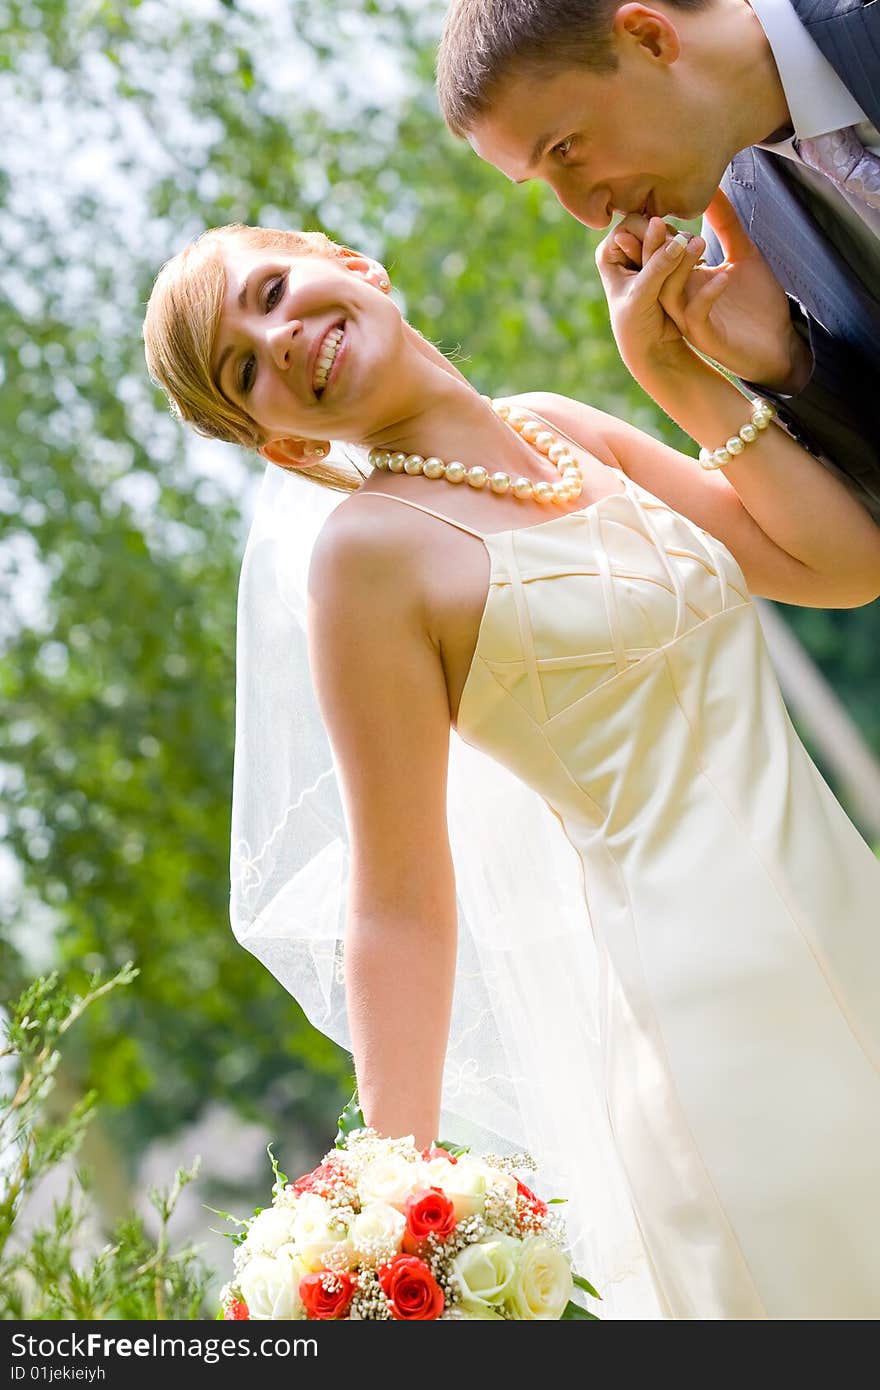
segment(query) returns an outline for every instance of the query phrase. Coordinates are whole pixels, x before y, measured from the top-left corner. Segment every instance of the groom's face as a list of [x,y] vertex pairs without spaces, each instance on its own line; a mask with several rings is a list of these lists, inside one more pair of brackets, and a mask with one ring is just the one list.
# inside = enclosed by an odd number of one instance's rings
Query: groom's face
[[536,178],[547,182],[561,203],[577,220],[592,228],[605,228],[615,213],[637,212],[690,219],[699,216],[709,203],[733,151],[727,151],[716,131],[680,98],[680,87],[665,81],[662,69],[653,74],[625,61],[613,72],[601,75],[582,68],[568,68],[550,76],[515,78],[497,93],[490,111],[479,119],[467,137],[477,154],[517,183]]

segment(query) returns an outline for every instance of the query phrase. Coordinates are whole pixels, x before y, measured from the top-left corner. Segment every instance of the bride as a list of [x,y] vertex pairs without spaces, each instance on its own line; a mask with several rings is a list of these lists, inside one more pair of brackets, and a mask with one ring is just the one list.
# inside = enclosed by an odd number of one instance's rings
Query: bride
[[[384,268],[319,236],[233,227],[208,232],[159,272],[144,321],[148,366],[182,418],[204,433],[258,449],[270,464],[241,579],[232,908],[239,935],[296,994],[314,1022],[351,1044],[366,1121],[427,1145],[450,1120],[501,1144],[526,1144],[567,1200],[566,1220],[580,1266],[604,1291],[603,1316],[695,1318],[871,1318],[880,1314],[879,866],[810,761],[785,714],[750,593],[807,605],[856,606],[880,593],[880,531],[839,480],[683,342],[658,303],[661,286],[695,260],[702,246],[651,222],[638,269],[610,236],[598,251],[615,333],[628,366],[704,447],[703,465],[591,406],[544,392],[491,403],[401,318]],[[369,467],[333,462],[341,444],[368,450]],[[305,623],[314,693],[300,660]]]

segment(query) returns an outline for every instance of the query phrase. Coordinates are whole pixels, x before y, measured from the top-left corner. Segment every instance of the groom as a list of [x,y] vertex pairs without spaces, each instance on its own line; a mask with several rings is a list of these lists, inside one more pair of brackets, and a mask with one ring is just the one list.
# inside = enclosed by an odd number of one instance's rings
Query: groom
[[651,214],[691,219],[706,211],[707,262],[730,266],[728,285],[709,321],[693,333],[678,320],[692,344],[777,405],[780,418],[795,436],[846,474],[856,494],[880,520],[880,0],[484,0],[452,0],[437,64],[440,105],[450,129],[515,182],[544,179],[571,214],[588,227],[604,228],[616,212],[634,214],[629,223],[643,231]]

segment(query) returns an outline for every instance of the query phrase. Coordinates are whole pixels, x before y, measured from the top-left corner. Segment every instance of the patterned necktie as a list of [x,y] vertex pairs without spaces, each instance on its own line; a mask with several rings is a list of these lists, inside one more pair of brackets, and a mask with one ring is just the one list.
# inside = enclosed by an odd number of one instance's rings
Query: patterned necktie
[[880,158],[866,149],[858,138],[855,127],[848,127],[811,139],[793,141],[802,162],[826,176],[839,187],[871,207],[880,209]]

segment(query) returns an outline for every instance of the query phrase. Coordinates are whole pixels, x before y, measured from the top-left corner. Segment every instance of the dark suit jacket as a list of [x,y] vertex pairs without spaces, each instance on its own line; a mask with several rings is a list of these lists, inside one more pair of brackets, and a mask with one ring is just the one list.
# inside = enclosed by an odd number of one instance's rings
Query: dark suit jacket
[[[815,362],[812,378],[802,394],[783,398],[750,382],[748,387],[773,400],[791,431],[816,453],[823,453],[853,480],[854,489],[880,521],[880,265],[872,284],[859,277],[834,244],[833,228],[824,232],[802,201],[802,193],[782,157],[752,146],[737,155],[727,170],[722,185],[746,231],[760,249],[787,293],[807,311],[803,331],[808,332]],[[880,0],[791,0],[802,24],[875,126],[880,130]],[[716,239],[708,234],[707,261],[717,263],[722,256]],[[792,315],[801,315],[793,302]]]

